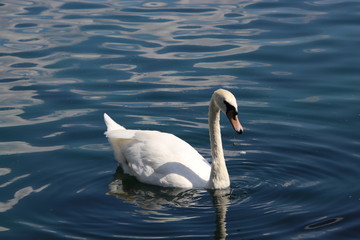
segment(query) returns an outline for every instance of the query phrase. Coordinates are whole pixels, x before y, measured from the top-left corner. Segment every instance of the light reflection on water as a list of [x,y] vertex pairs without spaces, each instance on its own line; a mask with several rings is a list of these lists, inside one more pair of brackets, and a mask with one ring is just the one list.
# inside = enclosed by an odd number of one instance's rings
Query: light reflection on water
[[[126,202],[139,206],[142,209],[133,214],[140,214],[143,222],[148,223],[173,223],[191,220],[194,219],[201,219],[201,216],[195,215],[178,214],[176,215],[165,213],[166,209],[175,207],[178,208],[190,208],[199,209],[211,212],[213,208],[215,208],[214,221],[216,225],[214,233],[216,239],[225,239],[227,235],[226,222],[226,214],[230,201],[232,195],[230,189],[210,191],[202,190],[170,189],[166,189],[139,183],[131,177],[123,175],[122,170],[118,168],[113,181],[109,185],[109,194],[114,196]],[[193,233],[193,235],[186,237],[212,237],[208,235],[201,235],[201,233]],[[210,197],[210,202],[200,203],[201,199],[207,198]],[[121,237],[129,237],[125,235]]]
[[36,189],[31,188],[33,187],[26,187],[16,191],[13,198],[9,199],[5,202],[0,202],[0,212],[5,212],[10,210],[22,199],[28,196],[33,193],[37,193],[43,191],[46,187],[47,189],[48,185],[44,185],[43,187]]
[[64,118],[75,117],[82,116],[94,111],[95,110],[87,109],[77,109],[61,111],[56,111],[47,115],[30,119],[25,119],[20,116],[18,116],[25,112],[21,110],[17,110],[13,109],[15,110],[6,110],[1,112],[2,114],[2,118],[0,122],[0,126],[3,127],[22,126],[26,125],[26,126],[60,120]]
[[41,147],[39,147],[32,146],[28,143],[24,142],[16,141],[14,142],[1,142],[0,145],[0,155],[18,154],[25,153],[33,153],[38,152],[51,151],[58,150],[64,148],[64,146]]
[[[358,133],[358,53],[357,8],[354,2],[341,0],[284,2],[274,1],[185,1],[148,2],[130,1],[28,1],[17,0],[0,2],[0,66],[0,188],[2,192],[0,199],[0,232],[10,239],[24,239],[23,232],[40,239],[152,238],[213,239],[232,239],[304,239],[320,237],[331,239],[351,238],[358,230],[359,199],[358,190],[359,148]],[[232,89],[239,101],[240,117],[246,132],[240,137],[233,135],[223,120],[224,147],[232,183],[230,192],[218,194],[209,191],[162,189],[146,186],[120,176],[115,171],[116,165],[103,133],[102,113],[108,112],[128,128],[155,129],[174,133],[193,144],[206,158],[210,160],[207,127],[207,104],[212,91],[220,87]]]

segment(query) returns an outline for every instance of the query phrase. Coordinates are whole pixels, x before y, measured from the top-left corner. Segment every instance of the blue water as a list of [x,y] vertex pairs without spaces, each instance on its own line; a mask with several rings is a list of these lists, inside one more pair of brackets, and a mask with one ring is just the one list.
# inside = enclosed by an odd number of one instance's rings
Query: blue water
[[[360,85],[360,5],[358,1],[340,0],[277,1],[273,0],[225,1],[117,1],[113,0],[51,1],[2,0],[0,7],[0,239],[296,239],[359,239],[360,235],[360,123],[359,95]],[[238,136],[222,118],[223,143],[232,186],[226,191],[218,191],[166,189],[142,184],[127,176],[119,169],[104,134],[103,112],[107,113],[127,128],[160,130],[173,133],[187,141],[210,160],[207,124],[208,101],[213,91],[221,87],[232,91],[238,100],[240,118],[246,132]]]

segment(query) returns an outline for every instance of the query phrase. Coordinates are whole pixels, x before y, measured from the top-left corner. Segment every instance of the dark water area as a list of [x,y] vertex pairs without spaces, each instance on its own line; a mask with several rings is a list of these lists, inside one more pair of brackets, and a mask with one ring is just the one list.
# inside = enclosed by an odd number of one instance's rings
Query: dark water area
[[[360,66],[360,2],[347,0],[267,1],[132,1],[98,0],[74,1],[40,1],[4,0],[0,5],[0,239],[308,239],[359,239],[360,235],[360,123]],[[104,133],[103,113],[107,113],[126,128],[158,130],[172,133],[187,141],[207,159],[211,160],[207,122],[208,104],[212,92],[220,87],[230,90],[238,98],[239,116],[246,131],[241,135],[235,134],[223,118],[221,123],[224,149],[231,182],[231,189],[217,191],[170,189],[143,184],[124,174],[118,167]]]

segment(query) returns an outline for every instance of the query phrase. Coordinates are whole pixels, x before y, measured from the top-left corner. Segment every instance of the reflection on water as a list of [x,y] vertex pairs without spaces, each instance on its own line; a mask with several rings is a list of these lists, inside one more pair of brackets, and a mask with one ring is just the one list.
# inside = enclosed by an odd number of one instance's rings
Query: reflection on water
[[30,153],[41,152],[58,150],[64,148],[64,146],[41,147],[39,147],[31,146],[29,143],[17,141],[13,141],[15,142],[0,142],[0,155],[18,154],[25,153]]
[[305,227],[305,229],[309,230],[318,229],[316,228],[321,228],[334,224],[343,220],[343,217],[338,217],[334,218],[328,218],[322,219],[315,223],[310,224]]
[[0,127],[26,126],[37,124],[50,122],[60,120],[64,118],[75,117],[82,116],[94,111],[95,110],[89,109],[83,109],[65,110],[55,111],[52,113],[48,115],[43,116],[30,119],[25,119],[18,115],[24,114],[24,110],[14,109],[11,110],[6,110],[0,111],[0,115],[2,118],[0,121]]
[[226,239],[227,234],[226,223],[226,215],[228,206],[230,202],[230,189],[226,189],[222,190],[215,190],[209,191],[212,197],[215,210],[216,210],[216,229],[214,235],[214,239],[222,239],[220,240]]
[[[21,90],[22,94],[16,94],[14,87],[27,87],[39,84],[53,84],[57,85],[79,83],[87,76],[88,79],[121,79],[126,76],[127,81],[154,85],[150,88],[135,88],[132,94],[141,95],[153,92],[182,92],[188,90],[202,90],[222,86],[230,89],[243,80],[244,89],[248,83],[252,89],[256,89],[256,83],[239,79],[231,75],[194,75],[194,71],[182,72],[162,68],[158,71],[160,64],[152,65],[153,59],[180,60],[208,59],[193,64],[194,68],[214,69],[229,68],[267,67],[269,63],[243,60],[219,61],[208,61],[213,57],[217,58],[252,52],[268,44],[274,44],[273,40],[250,40],[250,36],[258,36],[268,31],[255,27],[244,28],[238,24],[250,24],[259,18],[259,11],[244,8],[257,1],[243,3],[223,2],[221,6],[216,8],[211,7],[191,8],[198,3],[181,2],[173,3],[156,2],[140,4],[136,3],[118,4],[112,1],[103,1],[99,3],[84,3],[49,1],[45,3],[35,2],[28,4],[21,1],[13,1],[2,6],[1,10],[7,13],[3,33],[3,45],[1,62],[4,69],[4,77],[11,80],[0,92],[3,100],[11,110],[2,112],[4,116],[1,121],[3,127],[12,126],[28,125],[53,121],[52,116],[44,116],[47,120],[38,119],[31,121],[20,118],[24,107],[44,104],[36,90]],[[109,92],[103,91],[86,90],[79,86],[70,91],[89,101],[105,99]],[[299,14],[315,16],[319,13],[292,9],[289,14]],[[121,101],[118,103],[106,101],[101,104],[114,106],[116,104],[121,106]],[[123,95],[124,91],[116,89],[110,94]],[[63,117],[67,117],[73,110],[63,110]],[[78,71],[79,66],[86,67],[86,71]],[[85,110],[76,108],[77,113]],[[137,61],[140,57],[143,61]],[[59,115],[58,111],[53,115]]]
[[[2,194],[0,200],[0,213],[3,213],[12,210],[20,201],[34,193],[38,193],[42,191],[47,188],[49,184],[44,185],[38,188],[34,188],[31,186],[22,187],[14,192],[12,197],[11,194],[8,194],[9,190],[14,191],[14,187],[15,183],[19,182],[20,180],[28,178],[32,174],[24,174],[19,176],[8,179],[6,182],[0,182],[0,187]],[[0,174],[1,180],[5,179],[4,175],[10,175],[12,171],[8,168],[0,168]],[[0,231],[8,231],[11,229],[0,225]],[[3,151],[1,148],[0,150],[1,154]]]
[[196,204],[198,199],[207,191],[203,190],[190,190],[156,187],[158,186],[147,185],[139,182],[135,179],[128,175],[123,173],[122,169],[118,167],[112,183],[109,184],[109,194],[113,195],[121,199],[131,203],[139,206],[145,209],[154,210],[160,210],[165,208],[168,206],[180,206],[184,207],[189,206]]
[[41,192],[43,190],[49,186],[47,185],[45,185],[41,187],[36,189],[30,186],[29,187],[25,187],[15,192],[14,197],[11,199],[9,199],[5,202],[0,202],[0,212],[5,212],[11,209],[22,199],[28,196],[33,193]]
[[[231,194],[231,189],[217,190],[204,190],[188,189],[166,188],[144,184],[137,181],[135,178],[123,173],[121,167],[118,167],[113,180],[109,185],[109,194],[114,196],[122,200],[138,206],[143,210],[138,211],[145,215],[149,215],[147,219],[143,220],[144,222],[161,223],[182,221],[200,217],[195,215],[189,216],[178,214],[176,215],[164,213],[164,209],[176,207],[182,208],[197,207],[206,208],[210,209],[214,207],[215,211],[214,217],[216,225],[216,229],[214,231],[214,239],[226,239],[226,215],[228,206],[230,203]],[[202,206],[200,203],[201,199],[208,194],[211,196],[213,206]]]
[[[330,239],[350,239],[358,232],[359,198],[358,178],[359,160],[359,119],[358,102],[359,56],[358,5],[351,0],[297,1],[230,0],[128,1],[100,0],[68,1],[4,0],[0,4],[0,190],[0,230],[6,239],[54,239],[175,238],[191,239],[195,238],[236,239],[304,239],[320,237]],[[115,113],[126,127],[137,129],[154,129],[173,133],[190,142],[205,156],[209,156],[207,122],[208,100],[212,91],[220,87],[231,89],[238,97],[242,121],[247,125],[246,134],[237,139],[224,127],[223,142],[232,183],[231,192],[164,189],[144,185],[118,173],[109,187],[109,194],[105,195],[115,164],[109,147],[103,137],[103,112]]]
[[[296,8],[272,8],[260,10],[247,7],[259,1],[249,1],[240,3],[224,2],[219,6],[198,8],[198,3],[183,1],[165,3],[157,2],[149,4],[127,3],[125,7],[110,0],[99,3],[84,3],[49,1],[45,3],[33,2],[31,7],[20,0],[3,5],[2,11],[12,14],[7,17],[3,29],[3,46],[2,55],[8,57],[1,59],[8,77],[21,76],[37,77],[37,81],[46,78],[51,79],[57,68],[72,68],[76,66],[71,64],[75,58],[81,60],[116,58],[121,60],[120,65],[114,61],[98,65],[97,68],[112,69],[120,72],[146,67],[136,65],[127,56],[131,55],[151,59],[183,60],[192,59],[208,59],[203,62],[198,62],[193,66],[201,68],[236,68],[268,66],[269,63],[256,62],[244,60],[229,60],[237,55],[256,51],[262,47],[270,45],[298,44],[323,38],[322,34],[318,36],[289,38],[282,40],[258,37],[270,31],[256,26],[252,23],[259,20],[268,21],[283,22],[293,24],[304,24],[310,22],[325,13]],[[228,61],[208,62],[212,57],[228,57]],[[18,57],[32,60],[20,63]],[[57,79],[57,84],[61,84],[64,79]],[[90,49],[98,49],[92,53]]]

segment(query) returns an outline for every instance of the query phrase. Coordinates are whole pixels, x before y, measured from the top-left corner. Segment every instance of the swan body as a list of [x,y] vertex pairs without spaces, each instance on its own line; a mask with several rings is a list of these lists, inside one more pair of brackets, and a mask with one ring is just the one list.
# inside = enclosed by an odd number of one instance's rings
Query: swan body
[[238,119],[236,98],[227,90],[220,89],[215,91],[211,99],[209,110],[209,129],[212,154],[212,163],[211,165],[192,147],[188,143],[172,134],[157,131],[139,130],[128,130],[115,122],[105,113],[104,118],[108,130],[104,133],[108,138],[114,152],[114,156],[121,166],[124,172],[135,177],[141,182],[165,187],[186,188],[194,188],[223,189],[229,187],[230,182],[223,154],[219,121],[221,110],[227,115],[236,132],[241,133],[243,129]]

